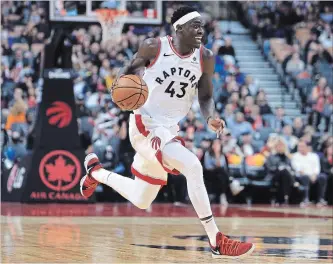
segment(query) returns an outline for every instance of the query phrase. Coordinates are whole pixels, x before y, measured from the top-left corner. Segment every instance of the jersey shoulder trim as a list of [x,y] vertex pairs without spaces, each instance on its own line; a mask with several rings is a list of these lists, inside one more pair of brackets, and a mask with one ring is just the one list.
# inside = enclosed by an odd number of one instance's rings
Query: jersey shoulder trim
[[161,47],[161,39],[159,38],[157,38],[158,42],[158,49],[157,53],[155,57],[146,68],[151,68],[156,62],[160,55]]

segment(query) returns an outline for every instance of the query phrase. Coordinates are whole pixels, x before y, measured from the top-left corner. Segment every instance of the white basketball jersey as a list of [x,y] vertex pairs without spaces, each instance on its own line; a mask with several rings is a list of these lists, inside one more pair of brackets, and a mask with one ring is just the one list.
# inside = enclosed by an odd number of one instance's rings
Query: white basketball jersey
[[190,109],[194,99],[197,94],[198,82],[202,74],[202,56],[203,46],[199,49],[195,49],[193,53],[186,56],[181,56],[175,49],[172,44],[171,37],[168,36],[159,38],[159,52],[155,59],[145,70],[143,78],[147,84],[149,91],[149,95],[145,104],[133,113],[140,114],[151,117],[152,122],[157,125],[172,126],[177,125],[179,121],[185,117]]

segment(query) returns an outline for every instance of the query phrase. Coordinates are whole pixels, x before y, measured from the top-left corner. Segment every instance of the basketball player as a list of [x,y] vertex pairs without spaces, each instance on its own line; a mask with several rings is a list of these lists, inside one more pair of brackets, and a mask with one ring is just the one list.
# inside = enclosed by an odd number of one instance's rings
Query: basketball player
[[255,249],[253,244],[231,240],[220,232],[213,217],[203,178],[203,169],[196,155],[184,147],[184,141],[177,135],[178,129],[178,122],[185,117],[190,109],[197,90],[201,111],[209,127],[217,133],[221,133],[225,125],[224,121],[218,118],[214,118],[214,109],[212,76],[214,72],[214,57],[211,51],[202,46],[203,30],[203,22],[198,12],[190,7],[183,7],[174,12],[171,22],[176,32],[175,39],[168,36],[155,39],[146,39],[127,67],[122,70],[122,74],[137,74],[144,69],[143,78],[149,87],[149,96],[145,104],[130,116],[129,127],[129,134],[132,145],[137,152],[132,165],[132,172],[135,176],[134,180],[103,169],[98,157],[92,153],[86,156],[84,164],[88,174],[81,179],[81,193],[86,197],[91,196],[98,184],[102,183],[111,187],[139,208],[144,209],[148,208],[156,197],[161,187],[167,183],[167,173],[176,174],[182,173],[187,179],[189,197],[200,220],[209,238],[213,258],[226,257],[241,257],[249,254]]

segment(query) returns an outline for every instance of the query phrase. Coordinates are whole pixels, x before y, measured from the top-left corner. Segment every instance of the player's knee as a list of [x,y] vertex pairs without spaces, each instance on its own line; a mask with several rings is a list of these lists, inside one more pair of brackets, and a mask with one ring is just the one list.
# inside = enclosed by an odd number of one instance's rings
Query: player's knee
[[193,154],[195,157],[187,164],[186,165],[184,172],[185,177],[191,176],[192,175],[198,177],[203,177],[203,168],[198,158]]

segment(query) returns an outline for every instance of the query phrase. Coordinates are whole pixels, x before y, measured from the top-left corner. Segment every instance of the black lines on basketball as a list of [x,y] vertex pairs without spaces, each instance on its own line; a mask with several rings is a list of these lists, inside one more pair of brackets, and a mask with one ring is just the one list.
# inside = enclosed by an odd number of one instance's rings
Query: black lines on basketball
[[131,98],[136,95],[141,95],[141,93],[135,93],[121,100],[115,102],[115,103],[119,103]]
[[141,95],[139,95],[137,100],[134,106],[132,107],[135,108],[137,106],[140,99],[142,95],[142,93],[139,94]]
[[144,101],[148,100],[147,99],[144,93],[142,93],[140,94],[144,97]]
[[112,89],[114,90],[123,88],[124,89],[130,88],[133,89],[143,90],[142,89],[141,87],[127,86],[117,86]]
[[132,75],[126,75],[128,76],[123,76],[120,78],[129,79],[133,81],[133,82],[139,85],[142,85],[142,82],[138,83],[137,81],[130,77],[127,77]]

